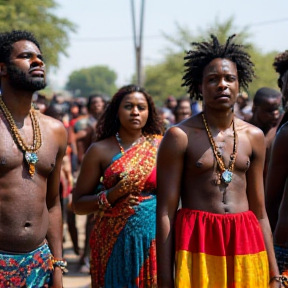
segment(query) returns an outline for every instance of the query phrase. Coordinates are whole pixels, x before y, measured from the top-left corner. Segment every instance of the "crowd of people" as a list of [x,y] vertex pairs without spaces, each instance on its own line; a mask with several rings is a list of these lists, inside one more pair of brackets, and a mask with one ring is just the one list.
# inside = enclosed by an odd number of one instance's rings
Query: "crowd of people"
[[[63,256],[63,242],[68,236],[72,239],[74,253],[80,257],[79,268],[82,273],[91,273],[92,288],[174,287],[209,288],[241,287],[245,288],[288,287],[288,196],[287,192],[288,154],[286,147],[288,140],[287,106],[288,94],[288,51],[279,54],[271,64],[279,75],[278,83],[279,91],[268,87],[260,87],[254,95],[248,95],[248,86],[254,79],[254,64],[243,46],[234,42],[234,34],[222,45],[213,34],[210,40],[195,43],[185,57],[185,72],[183,82],[189,96],[168,96],[162,107],[155,107],[152,96],[145,89],[132,84],[121,87],[111,99],[106,95],[94,94],[86,98],[72,98],[68,100],[56,94],[50,102],[38,91],[46,87],[45,66],[40,45],[33,35],[26,31],[13,31],[0,34],[0,77],[1,81],[0,118],[0,288],[13,287],[62,287],[62,274],[68,266]],[[76,214],[87,215],[85,230],[85,248],[80,250],[76,221]]]

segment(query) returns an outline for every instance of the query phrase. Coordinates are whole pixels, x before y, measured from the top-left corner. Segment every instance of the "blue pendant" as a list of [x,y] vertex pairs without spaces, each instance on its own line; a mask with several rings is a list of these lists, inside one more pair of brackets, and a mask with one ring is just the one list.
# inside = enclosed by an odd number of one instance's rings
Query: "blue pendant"
[[33,153],[29,152],[26,152],[25,154],[25,158],[29,165],[30,163],[32,164],[36,164],[38,162],[38,158],[37,154],[32,152]]
[[233,173],[227,169],[222,173],[221,177],[223,181],[227,184],[229,184],[232,180]]

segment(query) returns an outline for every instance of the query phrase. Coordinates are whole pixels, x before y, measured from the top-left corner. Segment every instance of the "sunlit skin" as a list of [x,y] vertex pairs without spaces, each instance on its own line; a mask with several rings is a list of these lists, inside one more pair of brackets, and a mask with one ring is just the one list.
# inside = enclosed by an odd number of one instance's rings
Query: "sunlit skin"
[[215,58],[204,68],[202,80],[199,87],[203,97],[203,111],[216,145],[224,160],[225,166],[227,168],[233,148],[234,138],[231,124],[234,120],[237,137],[237,155],[233,173],[233,180],[228,185],[222,182],[217,184],[217,174],[214,156],[203,122],[201,113],[191,117],[168,130],[163,139],[158,152],[157,166],[157,256],[159,283],[160,288],[174,287],[173,274],[174,249],[173,244],[173,227],[180,197],[183,208],[206,211],[219,214],[238,213],[250,210],[255,214],[262,228],[272,272],[278,273],[274,255],[270,228],[265,209],[264,200],[263,177],[262,177],[265,154],[265,145],[264,136],[261,130],[241,120],[234,117],[233,109],[239,89],[237,68],[235,63],[227,59]]
[[[32,179],[28,173],[28,167],[22,152],[15,143],[2,112],[0,112],[0,219],[0,250],[9,252],[20,253],[33,251],[43,244],[46,238],[49,242],[49,246],[53,255],[58,258],[62,258],[62,230],[61,209],[59,195],[59,177],[62,159],[65,153],[67,140],[66,131],[62,123],[36,111],[39,120],[42,137],[42,145],[37,154],[39,159],[36,165],[36,171]],[[33,91],[27,90],[11,84],[11,76],[7,71],[7,64],[0,63],[1,88],[3,100],[13,117],[19,130],[20,135],[28,146],[32,145],[33,139],[33,132],[31,120],[29,114]],[[10,60],[12,64],[25,74],[28,82],[32,79],[43,82],[45,74],[44,64],[41,53],[35,44],[25,40],[14,43]],[[56,268],[54,272],[54,281],[53,288],[62,288],[62,274],[60,269]]]
[[[114,135],[98,142],[93,143],[88,150],[83,159],[80,174],[78,178],[75,191],[73,191],[73,205],[74,211],[78,214],[91,214],[98,210],[98,204],[97,197],[94,193],[94,189],[100,184],[100,179],[104,172],[111,162],[113,157],[121,152],[115,137]],[[132,144],[134,142],[140,138],[142,134],[142,129],[146,124],[149,114],[148,103],[144,95],[140,92],[134,92],[125,96],[120,103],[117,115],[120,122],[119,135],[124,149],[128,149]],[[107,198],[109,203],[113,204],[123,197],[127,197],[128,205],[137,205],[138,201],[138,197],[131,194],[127,196],[122,194],[120,189],[124,180],[120,180],[114,187],[108,190]]]

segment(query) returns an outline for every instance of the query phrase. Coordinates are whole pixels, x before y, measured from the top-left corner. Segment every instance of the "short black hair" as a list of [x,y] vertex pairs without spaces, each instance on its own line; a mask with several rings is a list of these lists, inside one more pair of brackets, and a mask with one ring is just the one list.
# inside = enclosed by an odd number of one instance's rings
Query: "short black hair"
[[279,73],[278,84],[279,88],[282,89],[282,84],[283,86],[282,79],[281,79],[285,73],[288,69],[288,50],[287,50],[282,53],[279,54],[275,57],[273,65],[275,69],[276,72]]
[[215,35],[211,35],[212,40],[209,42],[205,41],[201,42],[194,42],[190,44],[195,47],[195,49],[188,51],[184,58],[185,62],[184,66],[189,67],[185,70],[185,74],[183,77],[184,82],[181,86],[187,86],[191,99],[202,100],[203,98],[199,89],[199,86],[202,82],[204,68],[214,59],[218,58],[227,59],[235,63],[237,68],[238,76],[239,86],[245,90],[247,89],[250,82],[252,82],[254,75],[254,64],[252,63],[250,55],[245,50],[244,45],[235,44],[232,40],[236,35],[235,34],[227,38],[226,44],[221,45]]
[[13,44],[16,42],[23,40],[27,40],[35,44],[41,52],[41,50],[40,45],[31,32],[19,30],[12,30],[12,31],[0,33],[0,62],[5,63],[9,63],[11,54],[13,49]]
[[131,85],[124,86],[118,90],[107,107],[105,111],[100,118],[97,124],[96,135],[96,141],[99,141],[115,135],[118,130],[120,126],[120,122],[117,116],[119,108],[121,102],[125,96],[134,92],[139,92],[143,94],[147,100],[149,113],[146,125],[142,128],[142,132],[144,136],[155,134],[162,135],[164,131],[163,127],[157,114],[155,106],[151,96],[146,92],[143,88],[133,84],[129,84]]
[[266,100],[270,98],[274,98],[282,97],[282,94],[278,91],[274,89],[266,87],[261,87],[263,88],[258,89],[255,94],[253,101],[253,103],[255,106],[259,106],[260,105]]

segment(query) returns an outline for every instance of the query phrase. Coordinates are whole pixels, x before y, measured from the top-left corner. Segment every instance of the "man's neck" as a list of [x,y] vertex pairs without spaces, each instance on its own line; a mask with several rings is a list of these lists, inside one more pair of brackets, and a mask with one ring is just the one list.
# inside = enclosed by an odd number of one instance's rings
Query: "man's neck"
[[211,109],[204,108],[203,112],[206,120],[208,123],[209,127],[213,129],[213,128],[218,129],[221,131],[224,131],[230,127],[232,122],[234,118],[234,113],[232,110],[232,109],[220,111],[211,110]]
[[3,101],[10,112],[15,122],[22,122],[27,116],[28,115],[31,108],[32,97],[33,93],[32,92],[12,90],[6,91],[8,90],[4,89],[1,91],[2,99]]
[[266,135],[269,131],[271,128],[272,127],[262,124],[257,118],[257,116],[256,118],[254,114],[253,116],[249,122],[251,124],[257,127],[263,131],[264,135]]

